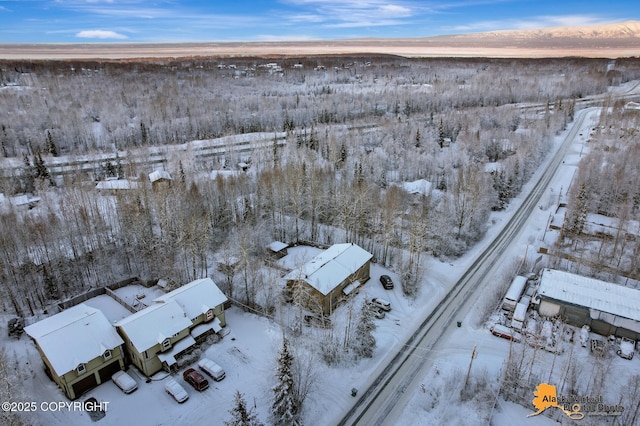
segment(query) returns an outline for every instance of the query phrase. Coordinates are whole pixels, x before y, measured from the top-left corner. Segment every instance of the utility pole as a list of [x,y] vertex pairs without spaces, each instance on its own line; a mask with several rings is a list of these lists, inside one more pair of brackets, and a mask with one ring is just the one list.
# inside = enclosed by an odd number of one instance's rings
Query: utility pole
[[473,361],[475,358],[477,354],[476,349],[476,345],[474,345],[473,351],[471,357],[469,366],[465,381],[465,388],[467,385],[468,381],[470,374],[470,373],[472,366]]

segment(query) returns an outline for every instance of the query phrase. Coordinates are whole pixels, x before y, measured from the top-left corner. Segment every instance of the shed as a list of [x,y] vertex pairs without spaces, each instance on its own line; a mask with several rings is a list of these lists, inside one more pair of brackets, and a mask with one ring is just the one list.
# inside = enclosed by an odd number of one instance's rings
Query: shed
[[282,258],[288,254],[288,249],[289,245],[285,243],[279,241],[275,241],[271,243],[270,243],[268,247],[268,252],[277,258]]

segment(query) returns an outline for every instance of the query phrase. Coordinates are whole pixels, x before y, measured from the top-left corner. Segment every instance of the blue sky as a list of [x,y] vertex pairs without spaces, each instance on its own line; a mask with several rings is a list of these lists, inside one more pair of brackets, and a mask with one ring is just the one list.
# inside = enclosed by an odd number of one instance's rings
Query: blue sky
[[170,0],[0,0],[0,43],[77,42],[173,42],[196,41],[267,41],[329,39],[366,37],[423,37],[443,34],[464,33],[505,29],[520,29],[567,25],[590,25],[640,19],[640,0],[536,0],[455,0],[433,1],[403,0],[392,1],[370,0],[241,0],[228,1],[212,0],[192,1]]

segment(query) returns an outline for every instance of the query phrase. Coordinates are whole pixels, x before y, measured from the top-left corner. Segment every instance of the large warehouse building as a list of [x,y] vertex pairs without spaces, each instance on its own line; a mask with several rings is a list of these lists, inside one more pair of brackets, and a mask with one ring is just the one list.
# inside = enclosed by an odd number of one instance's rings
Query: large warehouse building
[[538,309],[541,316],[550,317],[559,316],[568,323],[580,327],[588,324],[593,332],[606,336],[612,335],[640,340],[640,290],[633,289],[628,287],[553,269],[545,269],[541,276],[536,298],[539,302]]

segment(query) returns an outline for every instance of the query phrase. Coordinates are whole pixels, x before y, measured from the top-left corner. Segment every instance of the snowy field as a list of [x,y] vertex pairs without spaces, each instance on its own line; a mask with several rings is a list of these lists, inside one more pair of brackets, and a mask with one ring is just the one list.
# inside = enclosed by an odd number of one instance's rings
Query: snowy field
[[[164,373],[158,374],[149,383],[133,366],[128,369],[138,384],[138,390],[126,396],[111,382],[103,384],[81,397],[82,402],[90,397],[109,403],[106,415],[98,423],[104,425],[155,425],[200,424],[221,425],[229,419],[235,390],[242,392],[249,406],[255,408],[260,419],[267,424],[277,355],[287,323],[291,308],[281,309],[275,317],[267,318],[244,312],[234,307],[226,311],[228,334],[220,341],[206,348],[202,355],[212,359],[226,371],[226,378],[220,382],[210,381],[210,388],[200,393],[185,383],[180,374],[176,378],[191,396],[184,404],[177,404],[163,389]],[[305,425],[331,425],[337,423],[356,401],[351,395],[351,388],[366,389],[389,359],[396,354],[416,326],[429,314],[476,257],[490,242],[521,201],[523,197],[514,200],[505,211],[492,214],[491,227],[485,238],[472,252],[450,263],[432,259],[426,260],[424,284],[417,299],[411,300],[403,296],[398,275],[376,264],[371,264],[371,278],[351,301],[341,305],[332,317],[335,331],[342,329],[351,311],[356,313],[364,298],[380,297],[391,301],[392,309],[384,319],[376,319],[376,346],[373,358],[329,368],[311,349],[326,334],[324,330],[305,327],[292,349],[295,357],[313,357],[317,379],[304,407],[303,416]],[[459,318],[463,326],[452,325],[440,352],[423,354],[434,365],[420,381],[423,386],[407,390],[409,401],[393,424],[400,425],[475,425],[488,423],[477,416],[477,405],[449,403],[460,382],[451,387],[451,376],[467,373],[474,346],[477,354],[470,375],[477,378],[485,372],[489,383],[496,384],[510,350],[509,342],[491,335],[488,324],[483,321],[483,300],[475,300],[467,317]],[[526,228],[517,238],[517,249],[503,260],[505,268],[515,259],[535,259],[537,247],[551,244],[554,233],[544,231],[555,208],[555,201],[566,193],[580,158],[580,152],[586,152],[589,129],[595,125],[598,115],[594,113],[585,122],[581,133],[552,185],[542,197],[542,203],[529,220]],[[35,345],[25,335],[19,340],[10,340],[2,333],[1,341],[25,389],[15,400],[42,402],[66,401],[64,395],[45,374]],[[491,395],[483,409],[489,411],[490,423],[497,426],[520,424],[549,425],[558,423],[541,415],[527,419],[534,406],[525,407],[505,401],[496,395]],[[588,373],[594,356],[576,340],[571,344],[567,343],[564,354],[556,357],[540,349],[536,363],[550,376],[540,377],[543,381],[560,373],[570,352]],[[33,425],[84,425],[93,423],[86,412],[64,410],[53,412],[38,411],[24,418]],[[626,377],[640,373],[640,355],[629,361],[610,354],[607,359],[612,377]],[[289,248],[289,255],[279,261],[281,266],[294,269],[314,256],[321,250],[307,247]],[[126,287],[115,292],[127,300],[150,300],[157,296],[154,289]],[[101,296],[87,303],[103,310],[110,320],[118,318],[123,312]],[[389,274],[396,284],[394,290],[384,290],[379,281],[380,274]],[[564,134],[557,137],[556,146],[563,139]]]

